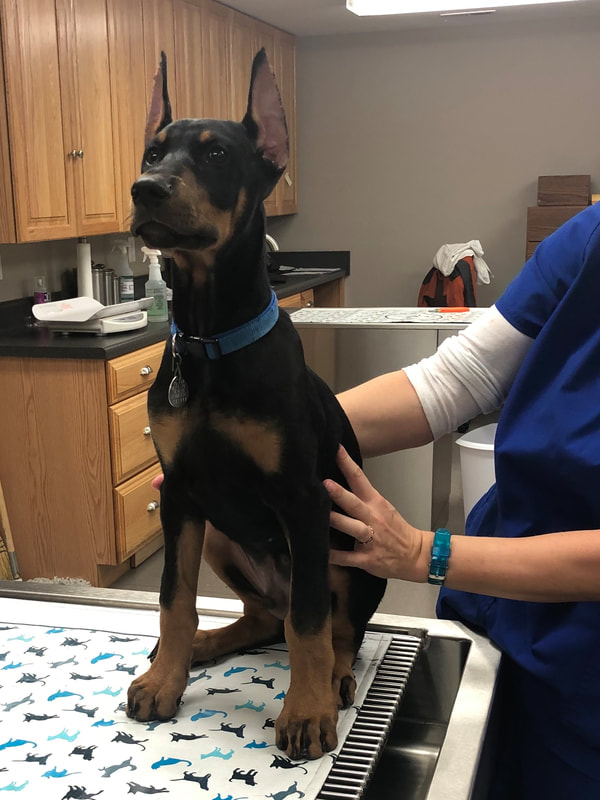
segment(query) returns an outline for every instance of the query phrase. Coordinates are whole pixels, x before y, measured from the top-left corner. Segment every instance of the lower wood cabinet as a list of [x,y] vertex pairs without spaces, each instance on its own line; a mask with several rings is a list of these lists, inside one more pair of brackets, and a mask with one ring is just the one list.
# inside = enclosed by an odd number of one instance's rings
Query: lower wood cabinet
[[153,501],[158,502],[158,494],[150,484],[160,470],[149,432],[146,407],[147,391],[157,372],[165,344],[159,343],[107,362],[94,359],[53,358],[0,358],[0,481],[3,487],[21,575],[25,580],[38,577],[82,578],[97,586],[109,585],[129,566],[127,558],[160,532],[158,508],[147,509]]
[[151,485],[152,480],[161,473],[160,464],[156,463],[114,489],[115,520],[117,556],[120,562],[131,556],[160,532],[161,528],[158,493]]
[[[97,359],[0,357],[0,480],[4,493],[20,571],[23,578],[82,578],[97,586],[109,586],[134,563],[157,547],[161,530],[158,492],[150,484],[160,472],[147,416],[147,393],[157,373],[164,349],[163,341],[108,361]],[[343,280],[335,280],[280,301],[281,306],[343,305]]]

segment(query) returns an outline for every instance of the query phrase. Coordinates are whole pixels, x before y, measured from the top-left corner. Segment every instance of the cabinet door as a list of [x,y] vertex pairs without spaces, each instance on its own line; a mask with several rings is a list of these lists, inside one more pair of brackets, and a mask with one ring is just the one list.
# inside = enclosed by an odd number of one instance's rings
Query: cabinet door
[[145,73],[145,91],[146,113],[150,104],[154,82],[154,76],[159,65],[161,51],[165,52],[167,60],[168,85],[173,119],[177,119],[179,115],[177,104],[177,80],[174,35],[174,13],[172,0],[142,0]]
[[[277,36],[277,31],[273,28],[260,22],[254,21],[253,51],[252,58],[263,46],[271,67],[276,74],[277,71],[277,51],[278,47]],[[278,214],[276,187],[264,201],[265,213],[269,216]],[[281,87],[277,73],[276,78],[278,81],[278,87],[281,93]]]
[[231,119],[231,87],[230,44],[229,29],[233,12],[228,8],[210,0],[206,0],[202,8],[203,21],[202,26],[202,76],[203,112],[205,117],[216,119]]
[[119,0],[108,0],[107,5],[112,109],[115,131],[116,155],[118,159],[120,194],[118,198],[119,207],[119,230],[128,230],[131,210],[131,185],[139,175],[144,146],[144,135],[146,111],[144,48],[143,13],[142,0],[128,0],[127,4]]
[[201,118],[205,116],[204,112],[202,38],[203,16],[200,5],[190,0],[174,0],[174,29],[175,51],[175,66],[177,77],[176,97],[178,118]]
[[297,157],[296,134],[296,49],[295,38],[288,34],[280,33],[278,39],[278,46],[275,67],[278,84],[286,116],[289,138],[289,156],[287,168],[276,187],[277,209],[279,214],[297,213]]
[[67,154],[76,147],[70,136],[70,120],[63,120],[63,95],[68,103],[69,92],[68,65],[61,57],[54,0],[21,0],[1,4],[8,121],[17,237],[20,242],[75,237],[77,230],[74,209],[73,161]]
[[78,155],[73,158],[79,235],[90,235],[118,231],[122,221],[119,217],[120,180],[113,130],[106,0],[57,0],[57,8],[68,3],[69,9],[65,11],[65,34],[59,41],[73,71],[74,101],[71,110],[75,140],[71,145]]
[[230,28],[230,42],[231,64],[230,78],[231,94],[231,111],[230,115],[233,120],[240,122],[246,113],[252,62],[257,50],[256,27],[256,21],[246,15],[234,12],[232,16]]

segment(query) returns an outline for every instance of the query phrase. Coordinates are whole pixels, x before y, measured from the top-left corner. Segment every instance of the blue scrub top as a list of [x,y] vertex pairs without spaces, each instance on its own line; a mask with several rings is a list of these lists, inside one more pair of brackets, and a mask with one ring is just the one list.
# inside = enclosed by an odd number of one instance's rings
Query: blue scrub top
[[[517,375],[500,416],[495,443],[496,483],[468,515],[466,535],[517,537],[580,529],[600,529],[600,202],[577,215],[539,245],[534,254],[495,305],[511,325],[535,340]],[[588,776],[600,780],[600,602],[536,603],[493,598],[442,588],[438,603],[439,617],[457,619],[486,633],[513,661],[522,682],[537,735],[557,756]]]

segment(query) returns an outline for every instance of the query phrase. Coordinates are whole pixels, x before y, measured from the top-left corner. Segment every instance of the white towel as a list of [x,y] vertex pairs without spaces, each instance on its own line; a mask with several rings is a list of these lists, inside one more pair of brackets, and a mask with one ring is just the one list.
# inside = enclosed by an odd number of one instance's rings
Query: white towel
[[443,275],[448,276],[452,273],[458,261],[467,256],[473,256],[477,283],[482,284],[489,284],[492,274],[490,269],[482,257],[484,253],[483,249],[479,240],[472,240],[466,243],[448,244],[442,245],[434,256],[433,264]]

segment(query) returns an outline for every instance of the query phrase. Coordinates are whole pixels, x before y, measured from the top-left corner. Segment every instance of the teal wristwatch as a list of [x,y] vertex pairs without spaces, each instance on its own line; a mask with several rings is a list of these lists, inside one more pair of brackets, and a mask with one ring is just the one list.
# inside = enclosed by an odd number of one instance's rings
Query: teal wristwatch
[[450,543],[451,534],[447,529],[441,528],[435,531],[431,554],[429,569],[428,583],[435,585],[443,585],[445,580],[448,566],[448,560],[451,552]]

